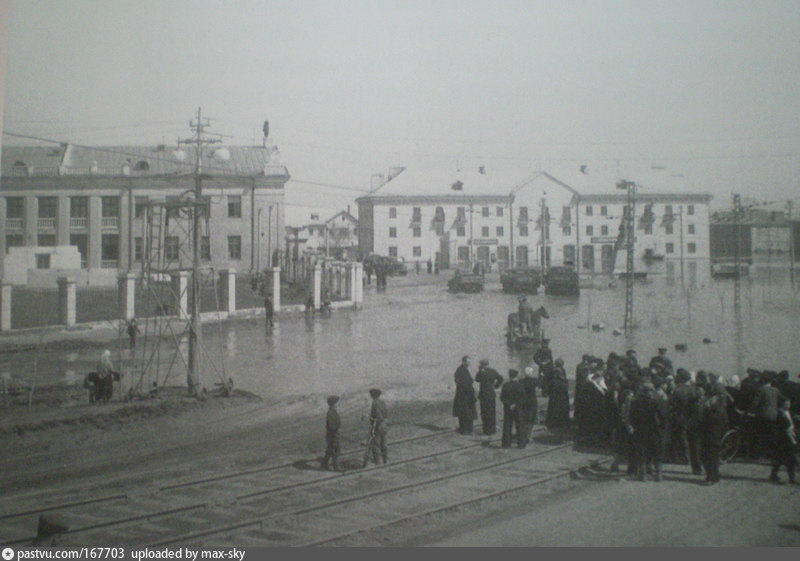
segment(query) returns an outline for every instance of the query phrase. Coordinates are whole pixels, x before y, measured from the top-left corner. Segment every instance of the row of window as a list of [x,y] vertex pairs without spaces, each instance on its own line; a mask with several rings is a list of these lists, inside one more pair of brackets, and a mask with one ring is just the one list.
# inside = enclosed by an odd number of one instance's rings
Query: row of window
[[[180,239],[176,236],[165,236],[164,243],[164,256],[167,261],[180,261]],[[228,249],[228,255],[229,259],[238,260],[242,258],[242,241],[241,236],[237,235],[227,235]],[[201,236],[200,245],[200,259],[207,261],[211,261],[211,246],[209,236]],[[142,261],[144,254],[144,241],[142,237],[136,237],[134,240],[134,261]],[[190,260],[192,256],[184,255],[185,259]]]
[[[37,197],[39,218],[56,218],[58,210],[58,197],[44,196]],[[70,196],[69,201],[71,218],[89,218],[89,196]],[[25,197],[6,197],[6,219],[23,219],[25,215]],[[120,198],[116,196],[101,196],[102,218],[118,218],[120,214]],[[229,218],[242,218],[242,203],[240,195],[228,195],[227,200],[227,212]],[[149,201],[148,197],[137,197],[135,199],[135,218],[143,218]],[[166,199],[168,203],[172,201],[177,202],[180,198],[168,196]],[[175,212],[168,209],[168,213],[172,214]],[[210,203],[210,197],[204,198]]]
[[[466,237],[466,226],[456,226],[456,233],[457,237]],[[528,226],[519,225],[519,235],[526,238],[529,234]],[[608,236],[610,233],[608,225],[600,225],[600,236]],[[481,237],[490,237],[490,226],[481,226]],[[587,236],[595,236],[594,225],[586,225],[585,232]],[[504,237],[504,226],[496,226],[495,231],[495,237]],[[421,227],[412,227],[412,237],[421,237]],[[397,227],[389,227],[389,238],[397,238]],[[565,237],[571,235],[571,226],[562,226],[562,233]],[[695,234],[695,225],[690,223],[687,227],[687,232],[690,236]],[[665,225],[665,234],[674,234],[672,223]],[[645,225],[644,234],[652,234],[652,225]]]

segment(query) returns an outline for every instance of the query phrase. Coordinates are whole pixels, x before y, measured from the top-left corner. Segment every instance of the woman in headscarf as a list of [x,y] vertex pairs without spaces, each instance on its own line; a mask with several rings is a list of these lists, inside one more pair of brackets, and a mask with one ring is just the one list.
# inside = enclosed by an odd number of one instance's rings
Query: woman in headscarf
[[108,350],[104,350],[100,357],[96,368],[98,379],[98,398],[103,401],[109,401],[113,394],[113,380],[114,368],[111,359],[111,352]]
[[570,425],[568,384],[564,367],[563,359],[557,358],[554,364],[551,388],[549,393],[548,408],[545,423],[548,430],[564,427]]

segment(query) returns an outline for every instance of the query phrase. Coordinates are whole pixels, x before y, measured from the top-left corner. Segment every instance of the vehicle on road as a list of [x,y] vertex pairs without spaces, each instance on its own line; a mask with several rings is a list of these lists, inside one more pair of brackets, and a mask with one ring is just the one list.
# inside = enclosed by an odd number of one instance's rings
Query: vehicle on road
[[500,279],[504,292],[517,293],[537,294],[542,281],[540,270],[533,268],[510,268],[501,272]]
[[448,289],[453,292],[477,293],[483,291],[484,281],[484,277],[480,274],[466,273],[459,270],[456,270],[453,277],[448,282]]
[[560,295],[578,295],[580,291],[578,274],[572,267],[566,266],[556,266],[548,269],[544,276],[545,294]]

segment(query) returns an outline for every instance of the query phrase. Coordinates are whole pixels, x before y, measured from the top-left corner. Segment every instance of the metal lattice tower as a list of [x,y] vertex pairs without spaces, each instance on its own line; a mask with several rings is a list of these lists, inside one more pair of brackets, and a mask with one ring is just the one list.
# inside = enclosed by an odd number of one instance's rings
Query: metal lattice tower
[[633,327],[634,297],[633,292],[634,270],[634,241],[635,213],[635,193],[636,185],[634,182],[622,180],[617,184],[617,188],[627,190],[627,203],[625,208],[626,250],[626,281],[625,302],[624,331],[628,334],[632,331]]

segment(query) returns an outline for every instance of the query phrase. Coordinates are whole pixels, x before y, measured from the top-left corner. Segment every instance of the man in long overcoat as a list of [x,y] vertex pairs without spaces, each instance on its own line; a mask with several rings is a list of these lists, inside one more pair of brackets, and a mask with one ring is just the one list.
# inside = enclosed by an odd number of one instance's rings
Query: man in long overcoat
[[483,433],[487,435],[495,434],[496,430],[496,389],[500,388],[503,382],[503,378],[497,371],[490,367],[488,359],[482,359],[479,364],[479,369],[474,380],[479,384],[478,400],[479,398]]
[[502,386],[500,399],[504,407],[504,411],[502,440],[501,444],[503,448],[509,448],[514,434],[514,428],[516,425],[516,436],[518,448],[525,448],[527,441],[527,425],[525,417],[525,411],[526,397],[524,389],[521,383],[517,380],[518,376],[518,371],[512,368],[509,372],[509,380]]
[[645,480],[646,469],[649,464],[653,465],[654,477],[656,481],[661,481],[661,461],[663,449],[663,428],[666,424],[666,410],[660,403],[654,387],[650,380],[642,384],[631,403],[629,417],[630,424],[633,428],[633,444],[636,450],[638,477],[641,481]]
[[454,377],[456,389],[453,405],[453,416],[458,418],[459,422],[459,427],[456,431],[460,434],[472,434],[473,430],[473,422],[477,418],[476,409],[476,397],[473,385],[473,380],[469,370],[469,356],[464,356],[460,365],[455,372]]

